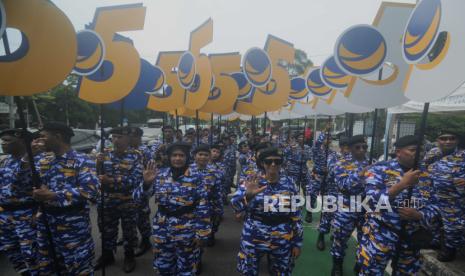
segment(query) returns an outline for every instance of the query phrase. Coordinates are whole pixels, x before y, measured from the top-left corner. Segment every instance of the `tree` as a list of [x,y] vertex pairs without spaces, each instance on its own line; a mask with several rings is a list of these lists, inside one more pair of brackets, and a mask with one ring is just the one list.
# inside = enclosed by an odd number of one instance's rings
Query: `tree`
[[[95,128],[99,118],[99,105],[86,102],[79,98],[76,89],[78,82],[78,77],[74,75],[69,75],[64,82],[46,93],[34,95],[32,98],[35,100],[40,115],[43,122],[52,121],[57,121],[66,123],[75,128],[86,128],[91,129]],[[147,122],[147,116],[154,113],[148,110],[132,110],[130,111],[125,111],[124,115],[130,123],[141,124]],[[104,122],[105,126],[112,127],[117,126],[121,121],[121,111],[108,108],[104,108]],[[34,112],[35,124],[37,125],[38,120]],[[34,110],[30,101],[29,106],[30,110]]]
[[309,59],[307,55],[303,50],[297,49],[296,48],[294,57],[294,61],[293,63],[289,63],[283,62],[283,66],[287,69],[291,78],[303,75],[307,69],[308,68],[313,66],[313,62]]

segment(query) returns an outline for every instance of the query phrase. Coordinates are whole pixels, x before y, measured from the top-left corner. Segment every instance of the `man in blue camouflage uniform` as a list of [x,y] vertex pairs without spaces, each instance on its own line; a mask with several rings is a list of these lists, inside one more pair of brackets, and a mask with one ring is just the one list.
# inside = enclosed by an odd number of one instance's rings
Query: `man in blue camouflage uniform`
[[115,262],[113,252],[116,248],[119,221],[121,220],[124,244],[124,261],[123,270],[128,273],[134,270],[136,265],[134,257],[134,250],[137,245],[136,222],[137,216],[136,205],[132,196],[134,190],[142,181],[142,155],[136,150],[130,148],[130,137],[131,129],[128,127],[118,127],[111,130],[112,138],[114,149],[106,152],[97,156],[97,167],[103,166],[103,171],[99,172],[99,177],[103,190],[105,194],[103,214],[99,211],[99,224],[105,243],[102,251],[102,255],[97,262],[96,269],[100,269],[104,265],[109,265]]
[[168,145],[169,145],[175,142],[175,132],[173,127],[169,125],[164,125],[162,129],[163,140],[163,144]]
[[[224,197],[224,191],[222,188],[224,184],[225,178],[225,164],[221,161],[222,157],[222,148],[220,144],[216,144],[211,146],[210,151],[211,155],[211,159],[210,163],[214,170],[220,186],[221,190],[221,199],[225,198]],[[222,206],[221,209],[218,209],[217,215],[212,218],[212,234],[207,245],[212,247],[215,243],[215,234],[218,230],[221,221],[223,217],[224,210]]]
[[[389,260],[393,260],[396,275],[416,275],[421,267],[420,251],[414,244],[415,233],[422,227],[436,230],[439,212],[434,201],[434,192],[431,181],[425,169],[420,164],[420,170],[414,170],[415,164],[415,156],[419,139],[415,136],[405,136],[396,140],[396,158],[391,160],[377,163],[369,168],[365,174],[365,189],[369,207],[366,213],[362,237],[357,253],[357,262],[360,269],[359,275],[383,275]],[[411,187],[412,190],[412,198],[408,198],[408,191]],[[405,223],[405,232],[401,233],[402,223]]]
[[307,161],[311,160],[311,147],[304,144],[304,137],[303,133],[297,133],[293,138],[288,146],[284,150],[285,162],[285,167],[287,172],[289,176],[294,178],[298,189],[302,188],[305,194],[308,172]]
[[203,245],[207,241],[211,231],[211,224],[209,214],[207,186],[203,185],[201,176],[190,169],[188,160],[190,153],[190,145],[183,143],[174,143],[168,147],[167,151],[170,161],[170,167],[158,170],[154,162],[150,162],[144,171],[144,182],[134,192],[134,197],[136,201],[142,198],[155,196],[155,201],[158,205],[158,209],[153,221],[153,227],[152,236],[155,256],[153,265],[160,275],[164,276],[179,275],[195,275],[197,268],[197,264],[194,252],[196,248]]
[[[337,186],[335,182],[335,172],[334,168],[337,162],[343,159],[348,160],[351,154],[348,144],[349,139],[346,137],[340,137],[339,144],[340,152],[334,155],[331,155],[328,159],[328,166],[329,170],[327,178],[326,191],[322,196],[332,196],[337,197],[338,192],[337,190]],[[318,250],[323,251],[325,248],[325,235],[330,233],[331,228],[331,224],[334,216],[334,212],[326,212],[325,213],[323,209],[321,213],[320,222],[318,228],[319,233],[316,245]]]
[[429,163],[428,170],[430,174],[436,194],[436,201],[439,207],[441,213],[443,228],[443,239],[441,245],[441,250],[438,255],[438,260],[445,262],[451,261],[455,259],[456,249],[465,246],[465,150],[458,150],[459,133],[452,130],[442,130],[437,139],[438,148],[434,148],[426,155]]
[[361,228],[363,224],[363,212],[357,212],[353,210],[348,210],[351,206],[351,200],[354,200],[357,196],[362,199],[365,191],[363,174],[368,164],[366,156],[368,146],[363,135],[357,135],[350,138],[347,143],[350,148],[350,154],[347,159],[340,159],[334,166],[334,180],[336,185],[338,200],[343,200],[342,204],[347,210],[340,210],[339,203],[332,222],[332,227],[334,230],[333,237],[333,241],[330,252],[333,259],[332,275],[342,275],[342,266],[348,241],[355,228],[357,228],[358,241],[361,239]]
[[285,148],[284,153],[286,163],[285,166],[288,176],[293,178],[298,190],[298,192],[302,186],[304,196],[307,195],[306,190],[306,185],[308,182],[308,170],[307,163],[311,158],[311,148],[307,145],[304,144],[304,133],[299,133],[293,136],[293,140],[290,145]]
[[[209,237],[208,242],[212,246],[214,240],[213,221],[217,221],[223,216],[223,201],[222,203],[223,196],[221,179],[217,177],[217,173],[214,167],[209,164],[210,158],[210,146],[201,143],[194,151],[194,162],[189,167],[192,173],[201,175],[202,183],[206,188],[208,194],[207,199],[207,203],[209,210],[210,221],[212,222],[212,231]],[[198,266],[198,272],[201,272],[201,265],[203,249],[198,247],[196,251]]]
[[36,215],[38,204],[32,199],[32,192],[33,190],[30,170],[21,159],[26,153],[26,136],[32,134],[18,129],[7,129],[0,133],[1,144],[3,152],[9,155],[0,162],[0,250],[7,256],[16,272],[22,275],[38,275],[37,258],[36,230],[34,226],[33,219]]
[[[137,217],[136,221],[137,227],[141,236],[141,240],[139,245],[134,255],[137,257],[141,256],[151,249],[150,236],[151,236],[150,213],[151,211],[149,205],[148,199],[144,200],[141,200],[139,205],[138,203],[136,207]],[[142,143],[143,130],[137,127],[131,127],[130,142],[131,148],[138,150],[142,156],[142,163],[145,167],[150,160],[155,160],[155,155],[157,151],[161,145],[158,143],[148,146]]]
[[240,167],[239,168],[239,184],[243,182],[247,176],[247,175],[252,173],[255,174],[256,170],[256,163],[253,152],[251,151],[249,147],[248,142],[244,141],[243,141],[238,144],[238,162]]
[[229,135],[225,134],[224,135],[222,140],[225,147],[224,154],[224,162],[226,167],[224,187],[224,202],[227,202],[227,198],[226,198],[229,193],[231,193],[231,188],[233,185],[234,181],[234,177],[236,173],[236,148],[231,142]]
[[[40,269],[40,275],[50,275],[57,267],[62,275],[93,275],[93,270],[94,244],[92,240],[88,201],[96,202],[99,197],[99,183],[95,169],[95,163],[84,154],[79,153],[72,149],[70,145],[71,137],[75,135],[70,128],[60,123],[48,123],[40,130],[40,138],[43,142],[46,150],[54,154],[42,155],[36,164],[39,173],[42,186],[38,189],[33,189],[33,199],[44,204],[44,211],[37,214],[37,240],[39,248],[38,260]],[[50,245],[54,248],[59,263],[54,265],[49,252]],[[49,245],[48,234],[45,224],[47,222],[50,230],[53,244]]]
[[[312,149],[313,168],[308,179],[306,191],[307,191],[307,196],[310,200],[310,206],[315,207],[317,197],[322,191],[323,195],[325,193],[326,181],[328,171],[327,166],[328,160],[337,159],[335,152],[329,148],[331,143],[331,138],[328,134],[328,128],[321,132]],[[305,222],[310,223],[312,222],[312,212],[308,212],[305,218]]]
[[[295,206],[290,206],[291,197],[298,195],[293,179],[280,172],[283,161],[283,152],[275,148],[269,148],[262,150],[259,156],[261,163],[265,170],[265,175],[250,178],[237,190],[232,199],[232,205],[236,212],[246,212],[246,218],[242,231],[237,270],[243,275],[248,275],[252,276],[259,275],[259,268],[260,260],[263,255],[268,254],[271,274],[276,275],[290,276],[292,272],[294,261],[300,254],[303,238],[303,230],[299,208]],[[289,209],[279,210],[279,204]]]

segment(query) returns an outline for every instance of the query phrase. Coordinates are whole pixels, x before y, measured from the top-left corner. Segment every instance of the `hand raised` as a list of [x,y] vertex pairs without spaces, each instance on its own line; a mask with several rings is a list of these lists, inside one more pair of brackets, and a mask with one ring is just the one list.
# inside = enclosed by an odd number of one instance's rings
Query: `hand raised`
[[247,197],[251,198],[266,189],[267,186],[264,186],[260,187],[259,182],[259,177],[256,175],[252,175],[249,179],[245,181],[246,193]]
[[143,172],[144,185],[148,185],[152,184],[158,174],[158,169],[155,161],[152,160],[148,162],[148,163],[144,169]]

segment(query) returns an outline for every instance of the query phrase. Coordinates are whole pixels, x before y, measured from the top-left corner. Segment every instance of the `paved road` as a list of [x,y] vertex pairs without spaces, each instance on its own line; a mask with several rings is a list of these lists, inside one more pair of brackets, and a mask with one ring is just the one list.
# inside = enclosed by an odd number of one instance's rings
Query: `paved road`
[[[242,224],[233,218],[232,210],[228,207],[226,207],[224,220],[217,235],[217,242],[215,246],[205,250],[203,261],[203,275],[210,276],[217,276],[239,275],[236,271],[236,255],[238,251],[240,235]],[[152,265],[152,254],[149,252],[137,259],[137,265],[136,270],[130,275],[155,275]],[[117,251],[116,260],[115,264],[106,269],[106,275],[114,276],[127,275],[122,271],[123,255],[122,247],[119,247]],[[95,207],[91,208],[91,216],[93,228],[93,236],[96,243],[96,256],[99,256],[101,251],[100,246],[100,242],[98,230],[96,226],[96,219],[97,219]],[[0,275],[16,275],[6,259],[0,255]],[[263,267],[261,275],[267,275]],[[95,273],[96,276],[101,275],[100,271]],[[155,210],[154,205],[151,210]]]

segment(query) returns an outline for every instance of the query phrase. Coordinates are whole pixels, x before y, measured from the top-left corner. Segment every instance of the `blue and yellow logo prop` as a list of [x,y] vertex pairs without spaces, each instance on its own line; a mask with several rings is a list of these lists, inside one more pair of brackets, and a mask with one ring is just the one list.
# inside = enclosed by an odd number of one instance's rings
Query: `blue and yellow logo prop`
[[0,91],[1,95],[18,96],[28,96],[47,91],[62,83],[72,70],[76,61],[77,46],[75,29],[67,16],[50,1],[40,0],[2,0],[0,27],[5,35],[5,28],[14,28],[21,32],[21,40],[18,48],[10,53],[0,56]]
[[336,89],[346,89],[352,77],[343,72],[337,64],[335,60],[334,56],[329,58],[322,64],[320,72],[321,76],[320,75],[321,79],[325,85],[331,88]]
[[291,90],[289,96],[290,99],[295,100],[299,100],[304,98],[308,95],[308,91],[306,88],[306,81],[304,78],[300,77],[296,77],[291,79]]
[[242,69],[245,76],[247,80],[252,86],[257,87],[262,87],[266,86],[271,79],[272,75],[271,62],[270,58],[266,52],[262,49],[255,47],[250,49],[245,53],[242,64]]
[[95,32],[91,30],[83,30],[77,33],[77,41],[78,49],[77,60],[75,65],[73,69],[73,73],[82,76],[86,76],[91,75],[97,71],[100,67],[104,61],[105,55],[105,48],[104,43],[101,37]]
[[240,99],[244,99],[248,96],[249,96],[251,92],[253,89],[252,85],[247,81],[247,78],[246,78],[244,73],[240,72],[235,72],[237,73],[232,73],[231,76],[235,81],[237,83],[239,90],[238,97],[236,98]]
[[385,61],[387,54],[387,44],[382,34],[375,28],[369,25],[356,25],[346,30],[339,38],[335,46],[335,59],[338,66],[347,74],[355,76],[366,76],[380,69]]
[[94,18],[89,27],[100,35],[104,41],[105,49],[105,60],[102,65],[100,70],[89,76],[82,76],[78,88],[80,98],[88,102],[101,104],[114,102],[120,100],[128,95],[134,88],[138,81],[140,74],[141,60],[138,52],[129,38],[118,34],[118,32],[125,32],[139,30],[143,29],[144,25],[146,9],[142,4],[127,4],[129,5],[111,6],[98,8],[95,13]]
[[4,32],[5,32],[6,28],[6,14],[4,6],[2,2],[0,2],[0,38],[2,37]]
[[164,82],[164,74],[159,67],[155,66],[151,64],[145,59],[141,59],[141,72],[137,83],[133,90],[129,93],[126,97],[119,101],[108,105],[109,107],[117,109],[121,107],[123,103],[124,109],[131,110],[138,110],[145,109],[147,105],[148,99],[150,94],[163,88]]
[[320,76],[320,68],[312,70],[308,73],[306,80],[306,86],[309,91],[316,96],[320,97],[325,96],[331,93],[332,89],[326,86],[323,82]]
[[196,69],[195,58],[191,52],[187,51],[181,56],[181,57],[179,61],[177,74],[180,85],[185,89],[190,89],[193,84],[194,84],[196,73]]
[[[179,64],[179,60],[184,52],[178,51],[171,51],[169,52],[159,52],[159,54],[156,62],[157,66],[154,68],[159,68],[157,85],[155,85],[156,88],[160,87],[160,91],[151,93],[147,107],[147,108],[158,111],[166,112],[178,109],[183,106],[185,91],[180,85],[178,79],[177,72],[171,70]],[[162,82],[160,78],[164,78]],[[162,76],[160,72],[163,72]]]
[[237,52],[232,53],[210,54],[209,58],[213,75],[212,76],[210,91],[207,102],[202,107],[200,111],[224,115],[229,114],[233,111],[234,104],[236,101],[239,91],[237,83],[231,75],[234,72],[240,71],[241,54]]
[[433,47],[438,36],[442,13],[441,0],[422,0],[416,7],[409,20],[403,39],[403,54],[408,64],[417,63],[427,56]]

